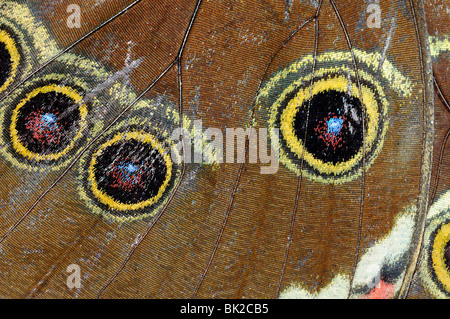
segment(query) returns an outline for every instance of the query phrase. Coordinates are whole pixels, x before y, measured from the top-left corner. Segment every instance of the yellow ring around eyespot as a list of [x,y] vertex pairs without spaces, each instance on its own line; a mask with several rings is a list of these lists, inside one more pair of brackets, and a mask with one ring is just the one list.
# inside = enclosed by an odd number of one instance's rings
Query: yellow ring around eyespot
[[[83,99],[76,90],[69,87],[62,87],[52,84],[35,89],[24,98],[15,108],[12,115],[10,128],[10,132],[13,148],[21,155],[29,159],[39,161],[56,160],[69,152],[74,145],[76,140],[82,136],[82,131],[86,124],[86,118],[88,111],[86,104],[82,104]],[[81,104],[79,109],[80,115],[80,127],[78,132],[69,145],[62,151],[58,153],[42,155],[30,151],[21,143],[16,126],[20,109],[28,102],[39,94],[51,93],[49,92],[54,92],[61,93],[72,99],[77,104]]]
[[[122,211],[127,210],[137,210],[153,204],[162,197],[166,188],[171,178],[172,170],[172,162],[168,153],[164,155],[164,150],[161,145],[152,135],[142,131],[136,132],[117,133],[113,138],[102,145],[92,157],[89,169],[89,180],[91,183],[91,189],[95,197],[110,208]],[[95,166],[97,157],[101,155],[104,149],[120,141],[127,140],[131,140],[133,139],[148,144],[150,144],[153,149],[157,149],[160,154],[163,155],[166,167],[166,177],[157,194],[148,200],[133,204],[126,204],[118,202],[98,188],[98,185],[95,179]]]
[[[308,101],[309,97],[328,90],[333,90],[341,92],[347,92],[349,83],[347,77],[341,76],[339,77],[324,79],[315,82],[311,88],[311,93],[309,87],[300,90],[292,100],[287,105],[280,117],[280,127],[284,138],[289,148],[300,158],[303,156],[304,160],[321,173],[330,174],[339,174],[349,170],[357,164],[363,158],[363,146],[356,155],[349,160],[341,163],[333,164],[328,163],[314,157],[314,155],[307,151],[300,139],[297,138],[293,125],[295,116],[304,101]],[[365,147],[367,153],[369,151],[377,136],[377,124],[379,120],[378,105],[375,98],[375,94],[368,88],[362,85],[361,89],[363,105],[367,114],[368,122],[364,124],[367,129],[365,139]],[[354,89],[352,96],[359,98],[359,89]],[[356,84],[352,83],[355,88]]]
[[4,30],[0,30],[0,42],[5,44],[6,49],[10,55],[11,61],[11,71],[4,84],[0,88],[0,93],[2,92],[13,82],[17,72],[21,59],[15,40]]
[[434,270],[437,277],[441,284],[443,285],[447,292],[450,292],[450,268],[446,265],[444,253],[445,253],[445,247],[450,240],[450,223],[449,223],[442,226],[439,230],[436,235],[433,243],[432,254],[432,261]]

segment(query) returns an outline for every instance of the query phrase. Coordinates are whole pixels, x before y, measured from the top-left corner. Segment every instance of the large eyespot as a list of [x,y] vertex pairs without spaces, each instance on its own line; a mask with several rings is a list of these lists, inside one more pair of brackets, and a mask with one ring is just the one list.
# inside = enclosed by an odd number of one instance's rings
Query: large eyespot
[[[347,176],[361,169],[362,156],[371,157],[371,153],[377,153],[380,143],[376,143],[377,133],[385,131],[379,128],[385,122],[380,120],[386,113],[386,106],[382,104],[374,90],[363,84],[361,89],[362,93],[362,98],[353,78],[350,83],[345,76],[334,75],[320,78],[313,81],[313,86],[297,87],[294,92],[287,92],[277,112],[272,112],[273,126],[277,121],[280,125],[280,130],[286,149],[292,160],[299,159],[303,156],[308,172],[320,176],[324,179],[330,179]],[[366,143],[365,156],[364,154],[363,139]],[[363,131],[365,122],[366,132]],[[279,120],[275,119],[279,113]]]
[[431,206],[427,219],[426,227],[424,237],[424,250],[422,263],[420,269],[420,275],[423,285],[428,292],[437,298],[450,298],[450,203],[450,190]]
[[[179,117],[167,108],[167,113],[162,106],[158,111],[150,102],[142,101],[138,107],[131,113],[130,118],[113,126],[109,132],[96,141],[80,159],[79,173],[78,178],[80,195],[92,212],[117,221],[130,221],[154,216],[168,199],[180,175],[180,162],[177,151],[170,138],[167,128],[179,120]],[[167,117],[163,127],[159,118],[164,113]],[[174,160],[172,156],[178,156]]]
[[16,153],[26,158],[37,162],[57,160],[62,156],[68,153],[78,139],[82,136],[82,132],[86,124],[86,118],[88,111],[87,105],[83,101],[82,96],[74,89],[70,87],[51,84],[36,89],[27,94],[18,104],[14,109],[12,113],[10,129],[10,134],[12,145]]
[[355,179],[361,174],[363,167],[367,169],[372,165],[382,148],[388,125],[389,104],[383,87],[394,78],[398,83],[390,87],[400,95],[408,96],[411,91],[409,79],[404,78],[387,60],[380,69],[381,77],[372,75],[378,68],[376,56],[355,49],[354,53],[359,67],[357,75],[352,66],[352,55],[347,52],[328,52],[316,57],[316,68],[313,76],[311,73],[313,61],[312,55],[307,56],[272,75],[259,92],[256,101],[256,122],[265,123],[270,128],[280,128],[280,161],[289,169],[299,175],[301,169],[304,176],[316,181],[328,183],[341,183]]
[[21,58],[16,42],[9,32],[4,29],[0,29],[0,93],[7,89],[14,80],[17,74]]

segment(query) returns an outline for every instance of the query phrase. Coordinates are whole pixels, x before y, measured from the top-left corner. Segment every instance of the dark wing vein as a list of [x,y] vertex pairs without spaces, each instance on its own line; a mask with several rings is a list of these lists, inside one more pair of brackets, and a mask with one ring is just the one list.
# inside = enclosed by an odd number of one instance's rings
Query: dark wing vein
[[433,81],[434,85],[439,97],[444,104],[448,111],[450,112],[450,105],[448,101],[444,95],[440,86],[435,77],[433,75]]
[[[312,17],[306,20],[293,31],[291,33],[283,42],[273,55],[266,66],[256,91],[257,93],[261,88],[263,83],[263,79],[265,79],[267,75],[267,73],[274,60],[278,54],[290,41],[300,30],[316,18]],[[251,112],[251,119],[255,118],[254,112],[256,107],[252,107]]]
[[[355,257],[352,274],[351,273],[349,293],[347,297],[350,297],[351,289],[353,283],[354,275],[356,267],[359,257],[359,253],[361,241],[362,229],[362,220],[364,207],[365,177],[365,168],[366,164],[365,155],[366,152],[365,147],[365,116],[366,118],[364,106],[362,109],[363,114],[362,119],[363,150],[362,165],[361,188],[360,213],[359,217],[358,232],[358,236]],[[353,51],[353,46],[347,30],[341,16],[335,3],[333,0],[330,0],[334,11],[336,15],[339,20],[341,27],[345,35],[347,44],[352,58],[353,67],[355,71],[355,75],[357,83],[359,94],[361,98],[361,102],[363,103],[362,98],[361,84],[360,82],[358,65]]]
[[[425,70],[425,62],[431,68],[424,55],[429,57],[429,52],[426,54],[426,49],[422,44],[426,32],[424,30],[425,21],[423,5],[422,1],[417,1],[409,0],[417,40],[421,72],[421,83],[424,90],[423,95],[423,124],[424,128],[423,137],[423,149],[421,159],[421,167],[420,188],[417,201],[417,211],[418,213],[416,227],[414,231],[413,238],[418,238],[416,247],[412,246],[408,257],[409,261],[409,267],[406,271],[399,294],[398,298],[404,298],[407,294],[411,285],[413,275],[419,260],[420,249],[422,244],[422,235],[424,231],[426,218],[425,214],[429,199],[430,173],[432,162],[432,147],[434,131],[433,123],[429,121],[430,113],[433,113],[433,103],[431,94],[433,93],[432,75]],[[422,13],[421,15],[422,29],[419,31],[418,16],[415,6],[416,3]]]
[[[140,237],[129,253],[127,257],[116,272],[100,290],[97,295],[97,299],[100,298],[103,293],[112,282],[113,282],[126,266],[136,250],[151,231],[153,227],[159,220],[172,200],[174,195],[179,187],[184,177],[186,169],[186,165],[183,160],[182,170],[180,178],[171,195],[166,203],[159,213],[152,220],[144,235]],[[181,126],[184,127],[183,122],[183,113],[182,84],[182,72],[181,59],[183,54],[187,39],[189,35],[201,4],[202,0],[198,0],[194,11],[191,18],[181,45],[176,58],[171,64],[171,67],[176,64],[177,66],[177,73],[179,93],[179,112],[181,120]],[[184,138],[183,141],[184,144]]]
[[[304,159],[304,155],[302,151],[300,162],[300,175],[298,181],[295,201],[293,210],[291,216],[290,227],[286,245],[285,256],[283,262],[279,281],[276,293],[277,299],[279,296],[285,271],[289,257],[291,242],[292,244],[292,239],[297,212],[302,183]],[[319,16],[320,10],[322,6],[322,0],[321,0],[317,9],[315,15],[313,19],[315,22],[315,40],[313,56],[313,61],[311,77],[309,93],[309,97],[307,109],[306,123],[305,127],[304,140],[306,146],[307,126],[308,128],[310,109],[311,105],[312,85],[314,80],[314,76],[316,65],[317,52],[318,48],[319,28]]]
[[[429,206],[433,203],[436,196],[437,190],[439,183],[440,179],[440,175],[442,167],[443,160],[445,148],[450,134],[450,128],[449,128],[446,133],[443,141],[441,145],[441,147],[438,164],[438,169],[436,175],[435,186],[434,184],[433,190],[430,197]],[[440,99],[443,103],[448,111],[450,112],[450,105],[444,95],[439,84],[438,83],[435,77],[433,75],[433,81],[436,92],[437,92]]]
[[22,85],[31,78],[38,73],[51,64],[57,59],[72,49],[78,44],[89,37],[108,24],[120,16],[142,0],[136,0],[125,8],[86,34],[77,40],[67,47],[62,50],[56,55],[45,62],[22,80],[14,86],[4,96],[0,98],[0,103],[6,98],[12,94],[18,87]]

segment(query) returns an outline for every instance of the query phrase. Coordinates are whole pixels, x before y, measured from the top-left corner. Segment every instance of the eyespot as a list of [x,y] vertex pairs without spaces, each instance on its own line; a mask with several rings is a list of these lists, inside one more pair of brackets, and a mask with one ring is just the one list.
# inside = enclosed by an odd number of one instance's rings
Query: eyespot
[[450,292],[450,220],[446,223],[441,225],[436,231],[433,237],[433,243],[432,248],[431,259],[435,275],[445,290],[445,291]]
[[[361,169],[360,164],[363,156],[370,157],[370,149],[374,153],[378,152],[376,141],[379,126],[383,124],[380,120],[380,114],[384,114],[383,105],[377,104],[377,97],[373,90],[366,85],[362,86],[362,99],[359,95],[358,90],[348,91],[349,83],[345,76],[334,75],[315,80],[311,87],[297,88],[293,97],[288,93],[277,111],[272,114],[273,126],[277,121],[275,117],[279,113],[280,132],[286,146],[286,152],[292,161],[300,159],[303,155],[307,169],[311,176],[319,176],[324,179],[332,179],[338,177],[344,178],[350,174]],[[367,151],[363,155],[363,139],[365,137]],[[367,129],[364,135],[363,130],[364,116]],[[356,88],[354,78],[349,84]],[[311,89],[311,98],[308,97]]]
[[26,95],[13,110],[11,119],[10,134],[12,145],[17,154],[29,159],[37,162],[46,161],[53,161],[58,159],[69,152],[74,146],[76,141],[82,136],[82,132],[86,124],[86,118],[88,111],[88,107],[83,101],[82,96],[73,88],[66,86],[59,86],[54,84],[50,84],[35,89]]
[[[131,113],[130,118],[113,126],[109,132],[96,141],[82,157],[80,161],[78,178],[80,195],[92,212],[117,221],[131,221],[154,216],[168,199],[180,175],[180,161],[171,141],[167,128],[170,123],[176,124],[179,120],[175,113],[163,111],[167,104],[157,111],[155,104],[142,101],[139,107]],[[167,116],[165,126],[161,125],[162,121],[162,113]],[[171,156],[177,156],[175,160]]]
[[118,133],[105,143],[93,154],[89,168],[89,180],[92,192],[99,201],[110,208],[119,211],[136,210],[150,206],[162,196],[171,178],[172,170],[172,161],[167,151],[152,135],[142,131]]
[[11,34],[4,29],[0,29],[0,93],[6,90],[13,82],[16,77],[18,70],[19,65],[21,61],[21,57],[17,45],[16,41]]
[[450,191],[448,191],[431,206],[428,214],[424,238],[424,250],[422,263],[420,269],[420,275],[423,285],[427,291],[437,298],[450,298],[450,204]]
[[114,113],[125,104],[131,102],[135,97],[130,89],[118,83],[105,85],[105,81],[111,77],[111,73],[99,64],[73,54],[65,54],[40,73],[43,74],[30,80],[15,89],[11,94],[0,103],[0,126],[2,130],[0,137],[0,154],[11,163],[17,167],[31,171],[57,170],[65,165],[82,150],[83,146],[97,134],[105,124],[104,118],[106,112]]
[[309,55],[276,72],[268,79],[259,92],[256,101],[256,121],[270,128],[280,128],[280,161],[290,170],[298,175],[302,174],[315,181],[327,183],[341,183],[350,181],[361,175],[363,168],[368,169],[373,163],[381,151],[388,127],[389,104],[384,89],[387,83],[391,83],[393,78],[402,81],[390,86],[399,96],[409,96],[411,91],[409,80],[401,75],[389,62],[385,60],[379,75],[375,76],[378,68],[376,54],[369,54],[355,49],[355,56],[359,65],[358,76],[352,67],[352,55],[347,52],[328,52],[316,57],[316,68],[313,76],[311,72],[314,57]]

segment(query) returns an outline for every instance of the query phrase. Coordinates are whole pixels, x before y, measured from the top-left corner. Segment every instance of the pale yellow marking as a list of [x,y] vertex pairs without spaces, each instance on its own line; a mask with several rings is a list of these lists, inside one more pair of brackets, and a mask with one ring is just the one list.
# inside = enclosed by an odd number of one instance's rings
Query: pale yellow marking
[[450,50],[450,37],[448,36],[439,37],[433,36],[429,36],[430,50],[431,57],[434,58],[438,57],[442,52],[449,52]]

